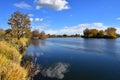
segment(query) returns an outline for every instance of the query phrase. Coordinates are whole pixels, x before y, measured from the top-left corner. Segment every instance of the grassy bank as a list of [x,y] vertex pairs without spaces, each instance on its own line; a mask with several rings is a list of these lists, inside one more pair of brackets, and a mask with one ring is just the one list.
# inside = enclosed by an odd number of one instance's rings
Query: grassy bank
[[11,41],[7,41],[3,40],[5,41],[0,41],[0,80],[26,80],[30,79],[28,77],[28,72],[25,68],[21,67],[20,62],[21,64],[21,59],[23,55],[19,52],[19,48],[20,50],[21,46],[24,47],[27,45],[28,41],[28,39],[26,38],[22,38],[18,40],[16,39],[13,40],[15,41],[9,40]]

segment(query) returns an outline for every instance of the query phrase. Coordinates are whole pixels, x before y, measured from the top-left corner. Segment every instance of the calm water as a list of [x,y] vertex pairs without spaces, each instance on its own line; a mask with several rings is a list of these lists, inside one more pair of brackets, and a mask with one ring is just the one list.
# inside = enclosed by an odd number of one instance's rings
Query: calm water
[[42,68],[42,72],[37,75],[34,79],[35,80],[60,80],[58,79],[65,80],[120,80],[120,39],[115,39],[117,40],[111,39],[113,40],[105,39],[91,39],[73,38],[48,38],[50,39],[42,40],[32,40],[26,51],[26,57],[30,55],[33,57],[37,64],[40,64]]

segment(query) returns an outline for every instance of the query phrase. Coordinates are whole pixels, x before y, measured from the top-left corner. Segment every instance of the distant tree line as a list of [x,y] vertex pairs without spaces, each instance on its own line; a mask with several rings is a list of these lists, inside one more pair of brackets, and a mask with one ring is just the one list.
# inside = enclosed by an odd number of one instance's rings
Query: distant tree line
[[86,38],[115,38],[119,37],[117,33],[116,34],[116,29],[114,28],[107,28],[104,32],[103,30],[91,29],[86,28],[83,32],[83,36],[81,37]]
[[47,34],[47,37],[50,38],[61,38],[74,37],[80,37],[80,34],[69,35],[65,34],[60,35],[54,34],[50,35],[52,34]]

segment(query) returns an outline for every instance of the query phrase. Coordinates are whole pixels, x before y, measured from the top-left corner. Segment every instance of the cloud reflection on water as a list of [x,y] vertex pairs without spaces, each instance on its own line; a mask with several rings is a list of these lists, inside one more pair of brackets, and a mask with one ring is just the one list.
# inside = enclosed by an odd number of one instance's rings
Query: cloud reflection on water
[[69,64],[58,62],[60,63],[57,63],[47,68],[42,71],[42,75],[45,77],[55,78],[59,79],[63,79],[65,75],[65,74],[68,70]]

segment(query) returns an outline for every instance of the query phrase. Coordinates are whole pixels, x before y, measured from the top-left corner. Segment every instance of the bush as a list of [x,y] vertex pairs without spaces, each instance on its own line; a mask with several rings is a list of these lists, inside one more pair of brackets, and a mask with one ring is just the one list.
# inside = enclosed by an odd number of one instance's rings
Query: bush
[[40,72],[40,66],[39,65],[34,63],[33,61],[34,61],[32,57],[33,56],[28,56],[28,58],[27,56],[25,60],[24,58],[22,62],[21,60],[21,66],[25,68],[28,72],[28,77],[32,79],[32,78]]
[[20,38],[16,43],[19,45],[21,45],[25,47],[25,45],[26,47],[29,41],[27,38]]
[[0,54],[4,55],[7,59],[13,60],[15,62],[20,62],[21,61],[21,57],[22,57],[20,53],[18,52],[16,48],[12,46],[8,43],[4,41],[0,41],[0,46],[1,44],[0,49]]
[[1,54],[0,55],[0,80],[27,80],[27,71],[18,64],[13,62],[12,61],[7,59],[6,57]]

